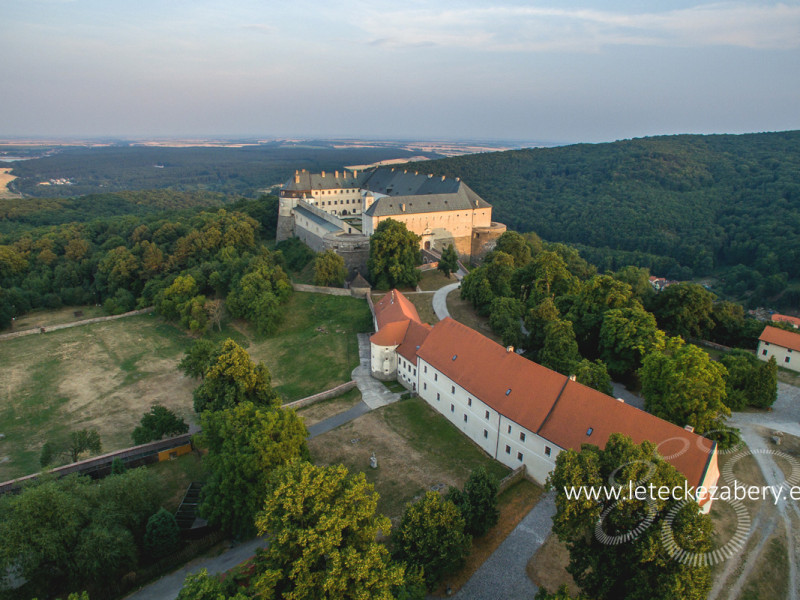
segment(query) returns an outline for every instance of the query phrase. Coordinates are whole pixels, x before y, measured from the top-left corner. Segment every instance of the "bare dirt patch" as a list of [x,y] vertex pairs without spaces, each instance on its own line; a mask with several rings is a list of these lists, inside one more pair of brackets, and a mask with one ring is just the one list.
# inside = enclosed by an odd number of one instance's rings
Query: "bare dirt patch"
[[556,592],[562,585],[567,585],[571,596],[577,596],[580,590],[571,575],[567,572],[566,568],[569,563],[569,552],[565,544],[559,540],[555,534],[551,534],[529,561],[526,568],[526,573],[536,586],[543,588],[552,593]]
[[318,402],[309,406],[297,410],[297,414],[303,418],[307,427],[315,424],[330,417],[345,411],[359,403],[361,400],[361,394],[356,388],[339,397],[324,401]]
[[8,189],[8,185],[17,177],[11,175],[12,168],[0,168],[0,199],[11,199],[22,198],[21,195],[12,192]]
[[11,459],[0,466],[0,481],[39,471],[38,456],[44,441],[60,441],[72,431],[84,428],[96,428],[100,434],[104,450],[110,451],[131,446],[130,434],[144,413],[155,403],[163,404],[190,422],[194,419],[191,391],[198,384],[179,373],[176,366],[189,339],[180,331],[150,314],[2,341],[0,345],[0,432],[6,435],[0,447],[0,453]]

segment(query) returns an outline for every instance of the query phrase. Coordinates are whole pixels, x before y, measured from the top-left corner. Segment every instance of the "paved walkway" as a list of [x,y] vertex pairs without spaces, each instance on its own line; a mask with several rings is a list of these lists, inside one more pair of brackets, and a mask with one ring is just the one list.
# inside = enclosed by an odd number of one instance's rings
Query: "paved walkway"
[[531,600],[538,590],[526,573],[527,563],[551,533],[552,519],[556,511],[554,492],[549,492],[542,496],[539,502],[523,519],[491,556],[481,566],[455,596],[461,600],[494,600],[500,598],[507,600]]
[[159,579],[127,597],[126,600],[174,600],[178,595],[187,575],[199,572],[200,570],[205,569],[211,574],[222,573],[233,568],[252,557],[257,549],[266,546],[266,541],[262,539],[255,539],[237,545],[220,555],[215,557],[194,561],[174,572]]
[[357,384],[357,386],[362,395],[362,401],[372,410],[393,403],[400,399],[401,394],[391,391],[381,382],[375,379],[371,375],[370,362],[370,344],[369,340],[370,334],[366,333],[358,333],[358,339],[360,363],[352,372],[351,377]]
[[433,297],[432,303],[435,314],[441,320],[450,316],[446,302],[447,295],[452,291],[460,287],[460,281],[443,287],[436,291]]

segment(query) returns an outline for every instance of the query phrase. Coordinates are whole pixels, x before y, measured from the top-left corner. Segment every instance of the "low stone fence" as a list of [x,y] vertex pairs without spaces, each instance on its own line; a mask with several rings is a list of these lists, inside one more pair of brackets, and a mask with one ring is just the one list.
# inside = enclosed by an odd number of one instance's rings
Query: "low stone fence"
[[295,291],[318,293],[339,296],[350,296],[359,298],[363,298],[369,295],[367,288],[343,288],[319,286],[297,283],[292,282],[292,286]]
[[526,469],[524,464],[513,471],[499,482],[497,495],[499,495],[516,483],[523,479],[527,479]]
[[70,323],[59,324],[43,327],[39,327],[0,335],[0,340],[20,337],[28,335],[44,333],[84,325],[108,321],[138,315],[150,313],[154,310],[154,306],[142,309],[128,312],[122,314],[103,317],[99,317],[87,319]]
[[352,389],[357,385],[355,381],[350,381],[328,390],[282,405],[286,408],[298,409],[308,406],[317,402],[337,397]]
[[687,341],[694,344],[718,350],[724,352],[730,352],[733,348],[706,340],[695,338],[688,337]]

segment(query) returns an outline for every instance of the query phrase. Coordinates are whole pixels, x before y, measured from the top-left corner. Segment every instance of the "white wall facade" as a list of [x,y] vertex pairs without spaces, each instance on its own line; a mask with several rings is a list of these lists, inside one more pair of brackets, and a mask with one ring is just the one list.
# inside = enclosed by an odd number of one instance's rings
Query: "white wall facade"
[[403,385],[407,389],[412,392],[416,392],[418,375],[417,377],[417,366],[403,357],[398,352],[397,357],[397,381]]
[[766,362],[773,356],[774,356],[778,366],[792,370],[796,372],[800,372],[800,352],[771,343],[763,341],[759,341],[757,354],[758,358]]
[[[513,470],[525,464],[528,473],[542,485],[555,465],[555,460],[561,448],[519,425],[497,412],[419,357],[417,368],[418,375],[417,392],[423,399],[492,457]],[[549,447],[550,456],[546,454]],[[522,432],[524,440],[519,436]]]
[[396,351],[397,345],[391,346],[380,346],[370,342],[371,370],[372,376],[381,380],[391,380],[396,378],[398,355]]

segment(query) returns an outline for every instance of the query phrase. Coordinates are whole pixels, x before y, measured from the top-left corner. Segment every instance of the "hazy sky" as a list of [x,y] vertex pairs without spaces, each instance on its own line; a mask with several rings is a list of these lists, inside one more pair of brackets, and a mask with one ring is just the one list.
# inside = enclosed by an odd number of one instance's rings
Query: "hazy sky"
[[350,0],[273,2],[266,0],[0,0],[0,51],[3,79],[0,95],[0,135],[178,136],[207,135],[511,139],[561,142],[602,141],[665,133],[743,132],[800,129],[800,1],[727,2],[639,1],[574,2],[570,0],[470,2]]

